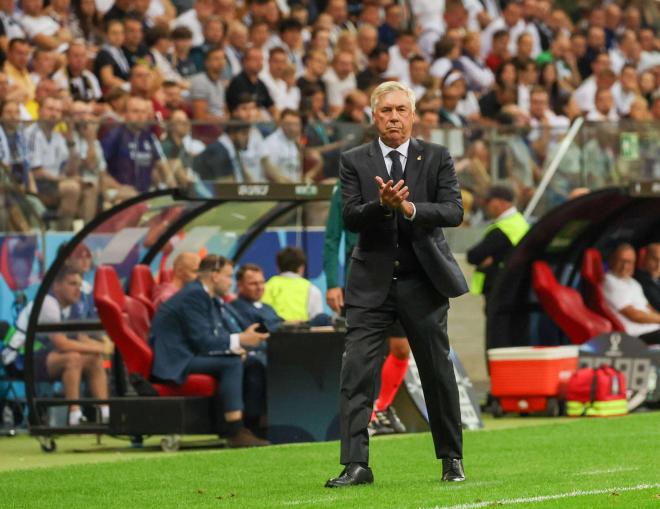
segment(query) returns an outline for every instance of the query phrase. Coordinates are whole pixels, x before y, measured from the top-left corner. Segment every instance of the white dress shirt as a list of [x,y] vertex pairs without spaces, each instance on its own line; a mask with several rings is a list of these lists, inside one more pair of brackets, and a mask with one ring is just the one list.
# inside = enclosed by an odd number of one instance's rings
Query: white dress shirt
[[[404,175],[405,177],[405,172],[410,142],[410,139],[406,140],[403,144],[394,149],[384,144],[381,138],[378,138],[379,145],[382,153],[388,174],[391,176],[392,160],[389,156],[390,152],[395,151],[399,153],[399,157]],[[413,208],[413,214],[409,217],[403,214],[404,218],[411,221],[416,217],[416,208],[414,203],[410,202]]]

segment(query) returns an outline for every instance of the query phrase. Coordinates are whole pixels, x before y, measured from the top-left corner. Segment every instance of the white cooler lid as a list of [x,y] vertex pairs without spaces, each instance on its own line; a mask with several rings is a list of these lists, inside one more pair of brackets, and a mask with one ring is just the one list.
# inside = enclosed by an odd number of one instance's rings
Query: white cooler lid
[[567,358],[578,358],[579,348],[575,345],[566,345],[568,346],[544,347],[514,347],[490,349],[487,352],[489,360],[528,360],[532,359],[539,360],[549,360]]

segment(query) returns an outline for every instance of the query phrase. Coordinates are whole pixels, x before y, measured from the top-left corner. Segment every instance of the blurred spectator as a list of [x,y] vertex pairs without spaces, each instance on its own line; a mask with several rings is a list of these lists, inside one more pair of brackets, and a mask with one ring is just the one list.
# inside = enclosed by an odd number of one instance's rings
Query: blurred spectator
[[365,69],[368,63],[368,58],[378,45],[378,31],[372,24],[365,23],[360,26],[357,33],[357,43],[358,47],[357,66],[358,69]]
[[177,26],[170,34],[174,49],[172,57],[172,62],[179,74],[185,79],[190,78],[198,72],[195,62],[190,53],[192,48],[193,40],[192,32],[185,26]]
[[99,185],[103,180],[107,168],[101,145],[98,139],[98,130],[99,126],[98,119],[94,116],[92,106],[82,101],[74,101],[70,108],[73,131],[72,135],[73,145],[71,149],[71,157],[75,158],[77,163],[77,174],[80,180],[81,192],[80,216],[86,224],[95,217],[98,211]]
[[144,42],[144,35],[142,22],[136,17],[132,15],[125,18],[123,22],[125,35],[122,50],[131,68],[137,64],[142,64],[151,67],[154,63],[153,57]]
[[655,242],[646,246],[646,252],[642,263],[642,267],[635,271],[635,278],[641,285],[645,296],[654,309],[660,310],[660,243]]
[[26,39],[16,38],[9,42],[7,57],[3,69],[9,79],[10,85],[16,87],[20,91],[22,96],[19,100],[23,103],[34,98],[36,86],[33,82],[28,69],[28,65],[32,51],[30,43]]
[[458,60],[457,67],[464,75],[469,89],[478,93],[482,93],[490,88],[494,81],[494,77],[493,73],[483,62],[480,56],[480,37],[478,33],[468,33],[465,37],[463,45],[463,54]]
[[363,125],[369,125],[369,118],[366,113],[367,108],[369,108],[369,100],[366,94],[359,90],[355,90],[346,95],[344,107],[341,114],[336,119],[337,122],[356,123]]
[[264,138],[257,126],[254,123],[258,121],[259,113],[256,104],[255,98],[249,94],[245,93],[239,96],[238,103],[235,108],[231,113],[233,119],[250,125],[247,145],[244,149],[239,151],[239,155],[247,173],[251,175],[254,182],[266,182],[274,179],[277,172],[272,166],[270,162],[269,155],[264,149],[263,143]]
[[[94,399],[106,400],[109,396],[107,375],[103,364],[104,356],[112,353],[114,345],[110,342],[96,341],[86,334],[68,335],[61,332],[39,335],[35,342],[42,348],[36,349],[34,356],[34,368],[35,380],[42,382],[62,381],[65,400],[80,400],[81,381],[84,377],[88,389]],[[49,294],[45,296],[39,315],[39,322],[55,324],[63,321],[64,310],[78,302],[81,295],[82,275],[76,268],[64,266],[57,274]],[[17,330],[11,342],[24,343],[27,326],[32,307],[32,302],[22,310],[17,320]],[[68,426],[78,426],[86,421],[79,405],[69,405],[68,418]],[[101,421],[107,424],[109,417],[109,409],[107,405],[99,405]]]
[[182,87],[176,82],[166,80],[161,85],[163,100],[163,115],[165,120],[169,119],[172,112],[180,109],[186,112],[187,116],[190,117],[192,113],[189,103],[183,100],[182,93]]
[[[190,50],[190,57],[193,61],[198,72],[203,72],[205,57],[210,48],[217,46],[222,45],[225,34],[224,29],[224,24],[222,20],[219,16],[210,16],[205,20],[203,27],[204,41],[201,45],[195,46]],[[228,52],[226,47],[225,51],[226,57]],[[231,68],[227,69],[231,72]]]
[[215,122],[225,120],[225,88],[221,79],[221,75],[225,64],[225,53],[221,45],[210,49],[206,54],[205,63],[205,72],[194,75],[191,81],[190,94],[190,98],[192,102],[192,112],[194,120],[206,122]]
[[508,2],[501,15],[491,21],[491,22],[481,33],[481,42],[480,49],[482,58],[486,58],[490,54],[492,47],[492,39],[496,31],[505,30],[510,34],[508,50],[510,55],[514,56],[516,53],[516,45],[519,35],[525,31],[525,23],[522,19],[522,13],[520,5],[516,2]]
[[30,171],[28,149],[25,129],[21,121],[20,104],[16,101],[8,100],[0,103],[0,161],[9,173],[11,182],[22,190],[35,193],[36,189],[33,176]]
[[72,40],[72,34],[68,28],[61,27],[53,17],[49,16],[45,9],[43,0],[22,0],[21,5],[23,11],[23,15],[20,20],[21,25],[26,34],[28,39],[38,48],[48,50],[52,50],[56,49],[61,52],[66,49],[65,44]]
[[176,256],[173,262],[172,269],[172,280],[167,282],[160,283],[153,288],[152,296],[152,301],[156,309],[186,285],[197,278],[197,272],[201,260],[199,254],[192,252],[182,252]]
[[618,115],[622,117],[628,115],[633,101],[639,95],[639,88],[637,80],[637,74],[634,66],[629,64],[625,64],[620,73],[620,79],[612,86],[611,90],[615,105]]
[[[243,61],[246,50],[248,46],[248,30],[242,23],[238,22],[230,23],[227,33],[227,39],[224,46],[228,65],[230,70],[228,74],[230,79],[239,75],[243,69]],[[268,31],[268,26],[264,21],[263,25]],[[262,47],[254,46],[262,51]],[[261,21],[257,24],[261,25]],[[264,40],[261,44],[265,44]]]
[[421,55],[413,55],[409,61],[409,81],[404,83],[415,92],[415,97],[422,97],[428,90],[433,88],[433,81],[431,76],[429,73],[429,64]]
[[403,14],[402,7],[396,3],[391,3],[385,7],[385,15],[384,22],[378,27],[378,39],[379,43],[388,48],[392,46],[396,43],[397,37],[402,27],[403,19]]
[[100,85],[96,77],[92,72],[88,70],[88,58],[86,46],[83,42],[79,41],[70,42],[66,55],[66,65],[61,68],[53,75],[53,79],[60,89],[68,91],[71,97],[75,101],[94,102],[99,100],[102,94]]
[[[264,151],[268,154],[270,159],[279,172],[279,175],[276,181],[283,182],[300,182],[303,180],[302,167],[302,149],[301,145],[302,125],[302,121],[300,113],[296,111],[287,109],[282,112],[278,125],[278,129],[264,140]],[[308,176],[306,177],[312,178],[316,175]]]
[[640,338],[649,344],[660,344],[660,312],[652,307],[645,295],[641,284],[633,278],[636,260],[636,252],[630,244],[620,244],[609,258],[609,269],[605,276],[603,291],[606,302],[621,322],[626,333]]
[[354,55],[349,52],[343,51],[336,54],[331,67],[327,70],[323,76],[323,81],[325,82],[329,107],[329,113],[332,118],[338,115],[343,107],[345,96],[351,91],[358,87],[354,70]]
[[447,124],[457,127],[465,127],[468,123],[466,118],[457,111],[457,107],[461,97],[460,91],[457,87],[453,86],[458,80],[462,79],[459,72],[451,72],[446,78],[443,83],[442,94],[442,107],[440,110],[440,123]]
[[164,181],[173,187],[185,187],[192,178],[190,172],[192,171],[194,158],[205,150],[205,145],[201,141],[194,139],[191,135],[191,124],[188,116],[184,110],[175,110],[171,113],[167,127],[167,135],[162,144],[163,152],[168,163],[161,166],[165,171],[165,176]]
[[594,121],[599,121],[616,122],[619,118],[619,117],[614,106],[614,100],[612,95],[612,91],[608,88],[601,88],[597,90],[595,98],[595,108],[588,113],[585,120]]
[[249,183],[254,182],[254,177],[241,159],[240,153],[248,148],[248,144],[250,133],[250,125],[240,121],[233,121],[226,126],[225,131],[219,138],[208,145],[193,161],[193,169],[199,178],[206,181]]
[[539,85],[543,87],[548,94],[550,107],[554,113],[559,113],[562,99],[570,93],[563,89],[557,75],[557,71],[554,63],[551,62],[547,62],[541,65],[539,73]]
[[296,110],[300,110],[301,93],[299,88],[296,83],[297,82],[296,69],[294,65],[289,62],[284,69],[282,76],[282,78],[286,86],[285,94],[281,100],[281,109],[285,109],[287,108]]
[[289,61],[286,51],[280,47],[274,47],[269,51],[268,66],[259,73],[259,78],[265,85],[276,107],[280,110],[284,108],[283,104],[286,100],[287,89],[287,85],[283,78],[284,71]]
[[321,291],[307,279],[303,277],[305,271],[306,257],[301,248],[289,246],[278,252],[276,258],[279,274],[270,278],[265,286],[265,291],[262,301],[272,306],[276,313],[286,321],[329,321],[323,310],[323,299]]
[[[75,148],[71,130],[67,130],[67,139],[54,128],[62,120],[63,106],[62,100],[55,97],[46,97],[40,105],[39,121],[28,128],[27,133],[28,151],[31,170],[36,182],[39,199],[49,208],[57,209],[58,228],[62,230],[71,230],[74,218],[79,217],[81,202],[87,202],[87,196],[83,197],[88,189],[82,185],[77,166],[77,158],[72,156],[71,151]],[[83,218],[87,221],[92,220],[93,215]]]
[[653,117],[650,111],[648,106],[648,102],[641,96],[636,96],[631,103],[629,113],[625,118],[634,121],[639,122],[643,122],[652,121]]
[[155,168],[165,157],[159,141],[152,132],[148,123],[151,117],[151,106],[149,102],[139,97],[129,97],[126,103],[125,124],[121,124],[111,130],[101,141],[108,168],[108,177],[112,177],[107,184],[110,189],[114,189],[117,193],[126,192],[121,186],[129,186],[141,193],[148,191],[152,185],[152,174]]
[[102,101],[109,106],[109,110],[106,110],[101,118],[105,122],[110,124],[114,122],[123,122],[126,109],[126,105],[129,95],[125,89],[118,87],[114,87],[102,96]]
[[301,95],[305,96],[308,88],[317,87],[321,89],[325,95],[326,91],[326,85],[322,78],[326,71],[328,62],[327,57],[323,51],[317,50],[309,50],[305,56],[304,61],[304,65],[305,65],[303,73],[297,80],[297,85],[301,91]]
[[535,86],[532,90],[530,97],[529,124],[531,128],[528,138],[538,161],[542,164],[546,158],[546,154],[554,149],[555,145],[558,143],[564,132],[568,130],[570,123],[569,119],[563,116],[555,114],[550,108],[549,95],[545,89],[539,86]]
[[414,55],[419,53],[414,32],[410,31],[401,31],[397,34],[396,43],[389,48],[389,65],[385,75],[388,79],[395,79],[404,82],[409,82],[410,78],[409,73],[409,59]]
[[44,79],[39,81],[38,85],[36,86],[34,99],[26,102],[24,106],[24,110],[29,116],[29,120],[38,120],[39,116],[40,106],[44,99],[48,97],[60,97],[60,91],[54,81],[50,79]]
[[139,97],[149,102],[157,118],[162,119],[165,112],[164,107],[156,97],[157,88],[154,84],[154,77],[151,68],[145,64],[140,63],[135,65],[131,68],[130,79],[129,83],[131,96]]
[[279,316],[271,306],[261,301],[265,291],[265,281],[263,271],[258,265],[248,263],[241,265],[236,274],[236,278],[238,297],[228,305],[249,324],[256,323],[262,324],[269,332],[273,332],[277,331],[284,320]]
[[458,42],[449,36],[445,36],[438,41],[435,45],[434,60],[430,69],[430,74],[435,78],[442,81],[452,69],[460,56],[462,51],[462,40]]
[[279,26],[279,35],[281,42],[280,47],[284,49],[289,61],[296,67],[296,74],[303,73],[303,54],[304,50],[302,36],[302,26],[298,20],[293,18],[288,18],[280,21]]
[[523,112],[528,113],[530,105],[530,97],[531,91],[538,81],[538,72],[536,64],[532,59],[522,61],[517,61],[516,65],[518,78],[517,93],[517,104]]
[[507,105],[516,104],[518,91],[514,86],[506,85],[496,84],[493,90],[482,96],[479,101],[480,110],[483,117],[488,119],[497,120],[498,116],[502,110],[503,107]]
[[433,142],[433,132],[440,127],[440,118],[439,111],[432,109],[417,109],[417,116],[418,120],[415,126],[415,137],[422,139],[427,142]]
[[259,78],[259,74],[263,68],[263,56],[261,51],[255,48],[248,48],[245,53],[243,64],[243,71],[232,79],[227,89],[226,98],[229,109],[234,109],[239,95],[244,92],[248,93],[255,96],[257,105],[262,112],[262,117],[267,119],[268,111],[273,119],[278,119],[279,113],[269,92],[264,83]]
[[15,12],[15,0],[2,0],[0,3],[0,35],[0,48],[3,52],[7,52],[9,42],[14,39],[20,39],[25,38],[25,33],[14,16]]
[[32,69],[31,76],[33,83],[37,86],[40,80],[51,78],[57,68],[57,61],[55,52],[47,50],[36,49],[33,54],[31,65]]
[[87,43],[92,51],[96,53],[97,47],[103,44],[104,40],[104,36],[102,28],[103,24],[101,17],[94,0],[73,0],[73,11],[80,28],[81,33],[80,37]]
[[383,82],[385,73],[387,71],[389,64],[389,52],[383,46],[378,46],[370,53],[366,67],[356,75],[357,88],[365,92]]
[[493,35],[491,51],[485,60],[486,65],[490,68],[493,73],[497,72],[497,71],[502,64],[510,59],[510,53],[509,55],[508,47],[510,36],[508,31],[502,29],[497,31]]
[[621,72],[625,64],[636,66],[635,65],[639,59],[641,49],[638,42],[636,33],[629,30],[626,30],[617,37],[617,45],[613,48],[609,50],[609,54],[611,62],[611,68],[618,76]]
[[65,30],[71,41],[84,36],[83,32],[76,16],[72,9],[71,0],[51,0],[49,5],[45,10],[46,15],[57,22],[61,30]]
[[124,43],[124,27],[123,23],[117,20],[107,21],[106,32],[106,42],[97,55],[94,64],[94,72],[98,78],[101,85],[104,90],[109,90],[114,87],[124,87],[129,77],[130,69],[130,64],[121,48]]
[[355,24],[349,19],[347,0],[328,0],[326,6],[325,13],[330,16],[332,24],[331,33],[331,37],[336,40],[337,35],[345,30],[352,32],[356,32]]
[[175,29],[180,27],[184,27],[191,31],[192,35],[192,46],[200,46],[204,43],[203,24],[207,19],[214,14],[214,4],[213,0],[196,0],[193,4],[193,8],[184,12],[172,21],[171,27]]
[[160,25],[150,29],[146,36],[146,43],[150,49],[151,56],[153,57],[155,68],[162,80],[173,81],[179,83],[187,88],[189,84],[181,75],[172,64],[169,58],[173,44],[170,35],[170,30],[166,26]]
[[606,53],[601,53],[594,61],[592,68],[594,71],[592,75],[584,81],[580,87],[575,92],[576,98],[584,111],[588,112],[594,109],[596,89],[611,88],[616,80],[616,76],[610,68],[609,63],[609,58]]

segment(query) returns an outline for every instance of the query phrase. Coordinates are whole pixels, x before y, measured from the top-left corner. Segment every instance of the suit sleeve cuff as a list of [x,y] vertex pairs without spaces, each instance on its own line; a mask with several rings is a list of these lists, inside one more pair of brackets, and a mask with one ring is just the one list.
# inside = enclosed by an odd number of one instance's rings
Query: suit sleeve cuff
[[410,202],[411,205],[413,209],[413,212],[411,216],[409,217],[404,214],[403,214],[405,219],[409,221],[413,221],[415,219],[416,215],[416,208],[414,204],[415,203]]
[[240,342],[240,334],[238,333],[234,333],[230,335],[230,351],[235,354],[240,354],[242,350],[242,348]]

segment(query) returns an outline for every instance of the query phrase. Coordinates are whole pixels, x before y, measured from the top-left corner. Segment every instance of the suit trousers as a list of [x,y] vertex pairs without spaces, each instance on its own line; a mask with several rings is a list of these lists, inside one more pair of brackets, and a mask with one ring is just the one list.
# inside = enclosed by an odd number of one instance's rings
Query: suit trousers
[[458,391],[452,362],[449,356],[449,344],[447,330],[448,299],[437,292],[424,275],[417,274],[393,279],[385,302],[377,308],[347,306],[347,332],[341,372],[340,409],[341,413],[341,463],[345,465],[352,462],[368,463],[369,437],[367,427],[371,417],[375,395],[375,383],[379,374],[380,362],[379,354],[387,335],[387,330],[398,318],[406,333],[419,371],[428,412],[430,426],[437,458],[462,458],[462,430]]
[[218,433],[224,433],[226,425],[224,414],[233,411],[243,411],[243,364],[240,356],[229,355],[227,356],[195,356],[191,361],[188,367],[188,374],[204,374],[212,376],[217,380],[218,384],[215,396],[214,409],[214,420]]

